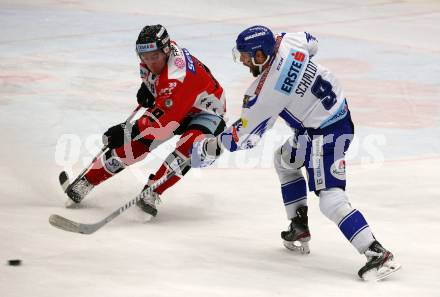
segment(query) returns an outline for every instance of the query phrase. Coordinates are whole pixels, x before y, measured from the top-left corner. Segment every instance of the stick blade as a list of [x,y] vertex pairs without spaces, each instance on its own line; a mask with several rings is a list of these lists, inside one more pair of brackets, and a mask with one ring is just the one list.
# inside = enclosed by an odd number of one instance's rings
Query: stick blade
[[62,230],[76,233],[87,234],[91,234],[93,233],[103,226],[106,222],[99,222],[95,224],[83,224],[76,222],[55,214],[54,214],[49,217],[49,223],[53,226]]
[[54,214],[49,217],[49,223],[53,226],[60,229],[71,232],[77,233],[81,233],[80,226],[80,224],[72,221],[61,216]]

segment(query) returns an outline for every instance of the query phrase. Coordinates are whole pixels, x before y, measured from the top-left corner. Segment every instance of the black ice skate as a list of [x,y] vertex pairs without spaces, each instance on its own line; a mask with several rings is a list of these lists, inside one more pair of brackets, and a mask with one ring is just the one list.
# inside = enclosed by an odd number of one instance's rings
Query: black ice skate
[[136,204],[138,209],[140,210],[139,215],[139,219],[144,222],[149,221],[151,218],[156,216],[158,211],[156,205],[160,202],[160,198],[158,194],[154,192],[151,191],[147,185],[140,194],[141,198]]
[[364,253],[367,258],[367,263],[360,269],[358,273],[359,277],[365,280],[380,280],[388,276],[401,268],[401,265],[395,262],[393,254],[389,251],[382,247],[378,241],[374,241],[370,246],[366,252]]
[[91,190],[93,189],[94,185],[89,182],[85,177],[80,178],[77,182],[73,184],[68,186],[66,193],[69,198],[65,203],[66,207],[71,207],[75,205],[80,203]]
[[311,238],[310,233],[308,226],[308,219],[307,214],[308,206],[300,206],[296,211],[297,216],[292,219],[288,231],[281,231],[281,238],[283,239],[283,243],[286,248],[293,251],[299,252],[302,254],[309,254],[310,252],[308,242]]

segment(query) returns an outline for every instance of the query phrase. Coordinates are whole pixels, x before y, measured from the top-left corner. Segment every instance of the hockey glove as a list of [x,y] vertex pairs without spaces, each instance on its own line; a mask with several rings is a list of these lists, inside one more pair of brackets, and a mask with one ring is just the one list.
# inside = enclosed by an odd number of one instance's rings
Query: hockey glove
[[191,167],[196,168],[200,168],[207,167],[213,164],[217,158],[221,155],[222,149],[218,142],[218,138],[214,137],[207,137],[200,141],[194,143],[191,149]]
[[111,149],[113,149],[121,146],[124,145],[124,141],[130,142],[132,138],[130,129],[126,125],[126,123],[122,123],[111,127],[103,134],[102,139],[103,144],[108,146]]
[[145,108],[149,108],[153,106],[154,106],[155,100],[154,96],[152,94],[144,83],[142,83],[137,93],[137,100],[138,104]]

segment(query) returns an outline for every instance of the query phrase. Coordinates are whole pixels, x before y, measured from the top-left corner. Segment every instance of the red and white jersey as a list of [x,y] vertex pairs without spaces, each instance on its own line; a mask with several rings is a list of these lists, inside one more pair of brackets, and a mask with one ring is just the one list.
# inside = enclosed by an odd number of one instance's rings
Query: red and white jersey
[[137,122],[139,130],[146,139],[166,139],[173,136],[172,132],[181,124],[184,119],[202,113],[214,114],[219,116],[223,116],[226,110],[226,104],[223,89],[216,79],[213,76],[208,68],[195,57],[191,55],[187,49],[181,48],[172,40],[170,55],[166,66],[160,75],[156,75],[150,72],[146,65],[142,63],[140,65],[140,74],[143,81],[155,98],[155,105],[147,110],[147,111]]

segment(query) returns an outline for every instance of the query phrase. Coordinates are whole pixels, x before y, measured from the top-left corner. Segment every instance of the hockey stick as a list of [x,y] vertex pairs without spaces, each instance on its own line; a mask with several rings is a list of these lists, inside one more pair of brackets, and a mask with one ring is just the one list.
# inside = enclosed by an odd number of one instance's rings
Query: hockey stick
[[[96,223],[92,224],[85,224],[76,222],[55,214],[51,215],[49,219],[50,224],[55,227],[63,230],[72,232],[76,233],[87,234],[91,234],[95,232],[118,216],[129,208],[135,205],[142,197],[143,190],[139,195],[132,199],[106,217],[100,221]],[[172,168],[168,173],[158,180],[148,188],[143,191],[154,191],[161,185],[175,175],[181,173],[186,166],[190,165],[190,159],[189,159],[179,164],[176,168]]]
[[[93,163],[107,150],[108,146],[109,145],[104,145],[90,163],[77,177],[72,183],[70,183],[68,173],[67,175],[66,171],[62,171],[59,175],[59,181],[61,186],[62,186],[64,193],[65,191],[66,193],[70,186],[74,184],[83,177],[86,172]],[[138,105],[126,120],[126,123],[130,122],[142,106]]]

